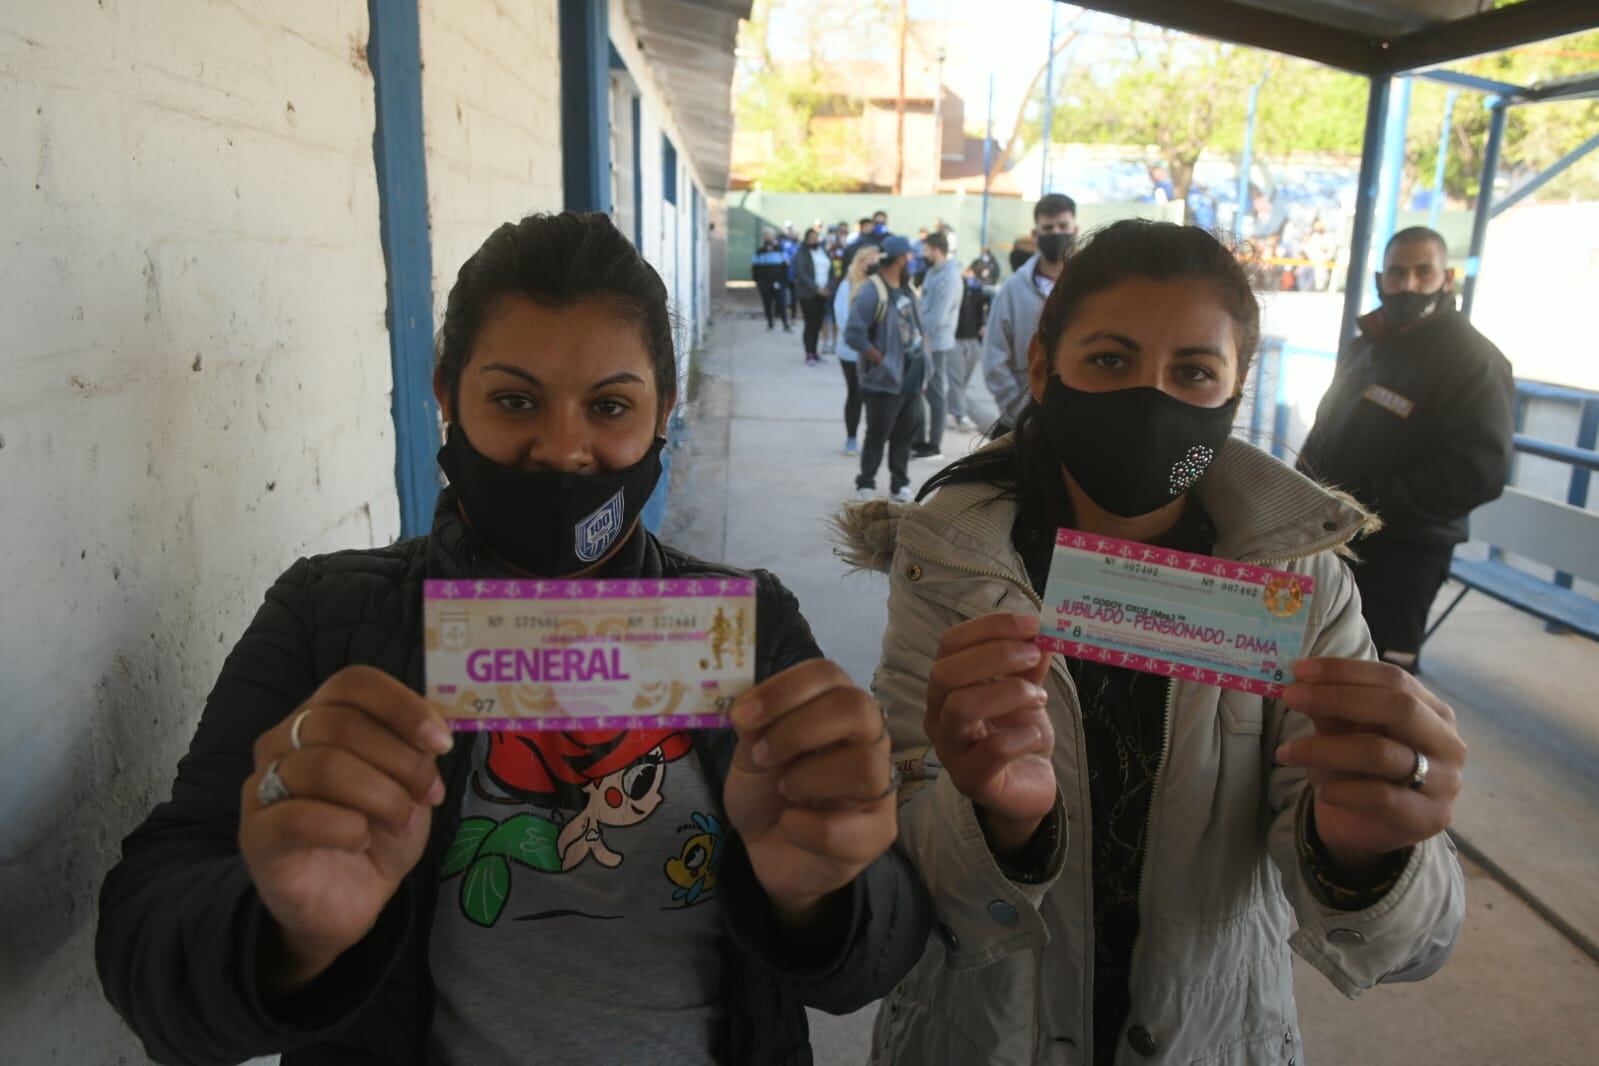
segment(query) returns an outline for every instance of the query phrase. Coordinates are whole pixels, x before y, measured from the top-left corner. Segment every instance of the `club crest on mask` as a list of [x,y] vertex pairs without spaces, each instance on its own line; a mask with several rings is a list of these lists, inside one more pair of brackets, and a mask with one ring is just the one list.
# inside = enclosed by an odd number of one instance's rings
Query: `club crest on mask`
[[582,562],[591,563],[599,559],[612,545],[621,531],[624,512],[625,490],[620,490],[604,504],[575,525],[574,553]]

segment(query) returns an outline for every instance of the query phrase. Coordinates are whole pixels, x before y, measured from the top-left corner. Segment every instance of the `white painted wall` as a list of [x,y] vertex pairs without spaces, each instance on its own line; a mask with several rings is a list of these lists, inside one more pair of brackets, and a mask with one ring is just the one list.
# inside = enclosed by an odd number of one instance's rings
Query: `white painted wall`
[[0,920],[0,1060],[19,1063],[143,1062],[136,1044],[103,1000],[91,961],[97,890],[124,834],[166,793],[222,660],[278,574],[301,554],[387,542],[397,535],[385,287],[372,148],[375,115],[363,0],[194,0],[181,4],[120,0],[21,0],[0,6],[0,301],[7,325],[0,346],[0,589]]
[[[91,962],[97,891],[124,834],[164,797],[218,669],[274,578],[299,555],[391,542],[398,534],[385,278],[372,147],[375,116],[363,0],[191,0],[183,6],[128,0],[18,0],[0,7],[0,203],[0,299],[8,326],[0,350],[0,588],[0,810],[0,1061],[144,1062],[136,1043],[104,1001]],[[420,0],[424,119],[436,309],[440,312],[460,264],[500,222],[561,206],[558,30],[555,0]],[[685,316],[689,309],[692,160],[625,25],[618,44],[643,77],[645,253],[660,269]],[[679,203],[670,215],[660,198],[661,130],[680,147]]]
[[555,0],[420,0],[423,109],[434,281],[435,327],[442,321],[443,308],[460,266],[498,225],[541,211],[560,211],[563,200],[562,186],[558,7]]

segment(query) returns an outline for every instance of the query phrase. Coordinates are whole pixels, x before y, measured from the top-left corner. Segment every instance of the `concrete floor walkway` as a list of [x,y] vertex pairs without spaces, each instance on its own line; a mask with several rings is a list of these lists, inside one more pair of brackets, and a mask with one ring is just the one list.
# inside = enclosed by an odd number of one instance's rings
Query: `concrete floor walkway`
[[[831,551],[827,520],[852,491],[857,462],[841,455],[843,381],[836,360],[805,368],[798,333],[767,332],[752,294],[733,293],[719,308],[707,350],[697,359],[693,396],[674,466],[664,539],[685,550],[742,566],[771,568],[795,591],[824,650],[864,685],[875,667],[885,620],[886,581],[879,575],[848,575]],[[1426,651],[1427,679],[1456,706],[1471,752],[1467,791],[1458,808],[1461,834],[1583,935],[1599,942],[1599,704],[1599,645],[1550,635],[1518,613],[1476,596],[1461,607]],[[1424,983],[1382,988],[1354,1002],[1344,1001],[1319,975],[1301,965],[1297,987],[1308,1059],[1314,1063],[1589,1066],[1599,1061],[1599,965],[1483,869],[1467,862],[1469,917],[1455,956],[1442,972]],[[818,1066],[865,1063],[874,1008],[844,1019],[812,1015]],[[964,454],[973,437],[946,433],[945,455]],[[913,462],[915,486],[943,464]],[[971,392],[992,409],[978,374]]]

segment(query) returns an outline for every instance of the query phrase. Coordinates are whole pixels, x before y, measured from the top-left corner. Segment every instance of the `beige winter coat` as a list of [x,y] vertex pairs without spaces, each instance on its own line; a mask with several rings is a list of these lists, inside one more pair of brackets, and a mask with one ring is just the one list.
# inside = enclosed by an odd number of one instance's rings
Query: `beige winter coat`
[[[1059,656],[1046,682],[1057,737],[1054,760],[1066,830],[1043,885],[1013,883],[1001,872],[986,845],[973,808],[942,773],[922,729],[927,678],[941,635],[958,623],[995,611],[1037,611],[1040,605],[1010,538],[1017,506],[983,485],[946,486],[921,507],[852,504],[841,517],[847,560],[890,573],[889,621],[874,690],[888,713],[897,763],[904,775],[898,844],[916,864],[934,897],[941,924],[920,964],[883,1004],[874,1036],[873,1062],[910,1065],[1092,1064],[1091,819],[1082,726],[1076,692]],[[1362,912],[1337,911],[1324,902],[1301,868],[1302,800],[1308,800],[1305,771],[1274,766],[1273,751],[1282,741],[1311,731],[1308,720],[1275,701],[1180,680],[1171,684],[1164,754],[1152,800],[1140,900],[1140,935],[1132,957],[1131,1004],[1116,1062],[1124,1064],[1290,1064],[1303,1061],[1292,993],[1291,947],[1351,998],[1382,981],[1417,980],[1434,972],[1449,955],[1464,916],[1464,881],[1452,845],[1444,835],[1415,848],[1400,880],[1380,901]],[[1369,518],[1256,448],[1232,439],[1194,491],[1218,531],[1217,556],[1309,573],[1316,580],[1307,655],[1374,658],[1350,572],[1335,554]]]

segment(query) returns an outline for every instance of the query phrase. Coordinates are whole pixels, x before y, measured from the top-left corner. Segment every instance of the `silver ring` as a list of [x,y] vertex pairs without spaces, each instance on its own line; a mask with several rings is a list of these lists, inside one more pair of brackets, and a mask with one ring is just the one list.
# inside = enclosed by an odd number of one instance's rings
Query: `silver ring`
[[1415,763],[1407,786],[1414,791],[1420,791],[1425,786],[1430,767],[1429,760],[1418,749],[1415,753]]
[[257,788],[258,801],[263,808],[293,797],[292,794],[281,777],[278,770],[280,760],[274,760],[263,774]]
[[303,750],[303,746],[300,733],[303,722],[315,709],[314,707],[306,707],[297,714],[291,726],[290,737],[292,748],[296,751]]

